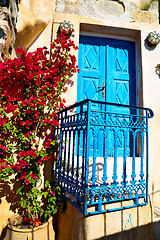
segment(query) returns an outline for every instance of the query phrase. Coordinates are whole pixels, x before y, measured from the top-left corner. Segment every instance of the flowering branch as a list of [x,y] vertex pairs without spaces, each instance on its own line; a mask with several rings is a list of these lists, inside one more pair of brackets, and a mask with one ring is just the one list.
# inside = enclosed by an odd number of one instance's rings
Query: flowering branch
[[[66,33],[64,29],[60,35],[60,39],[56,39],[51,45],[50,60],[47,57],[49,53],[46,47],[39,48],[34,52],[28,53],[21,48],[17,49],[17,53],[18,57],[13,59],[9,59],[5,62],[0,62],[0,181],[6,181],[11,176],[16,181],[21,181],[21,186],[16,192],[21,195],[21,206],[27,209],[29,205],[29,213],[41,214],[42,210],[40,204],[32,200],[37,198],[41,193],[38,189],[35,191],[36,186],[41,177],[40,168],[45,162],[50,160],[55,161],[58,154],[58,144],[55,137],[55,127],[58,125],[56,112],[64,107],[65,101],[60,95],[67,90],[66,85],[68,81],[78,69],[75,56],[70,53],[71,49],[77,49],[74,43]],[[43,139],[43,144],[40,144],[40,139]]]

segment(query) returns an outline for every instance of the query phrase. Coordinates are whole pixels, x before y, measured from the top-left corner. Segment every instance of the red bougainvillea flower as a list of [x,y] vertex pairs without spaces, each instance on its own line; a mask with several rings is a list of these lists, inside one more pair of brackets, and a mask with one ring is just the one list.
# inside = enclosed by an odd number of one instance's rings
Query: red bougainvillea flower
[[24,179],[26,177],[27,173],[28,172],[23,172],[20,177],[19,179]]
[[27,179],[24,180],[25,184],[27,184],[27,185],[31,182]]
[[52,191],[51,193],[54,197],[55,195],[55,191]]
[[35,227],[39,227],[37,226],[41,225],[41,221],[39,219],[35,219],[33,222],[33,224]]
[[36,180],[38,179],[37,175],[32,173],[30,174],[31,178],[32,178]]

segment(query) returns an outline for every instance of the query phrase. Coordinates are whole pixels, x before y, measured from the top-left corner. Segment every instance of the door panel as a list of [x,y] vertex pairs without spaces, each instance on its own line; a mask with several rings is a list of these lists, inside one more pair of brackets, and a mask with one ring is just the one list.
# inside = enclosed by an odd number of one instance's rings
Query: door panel
[[[118,40],[111,39],[107,39],[107,64],[106,69],[107,73],[106,84],[107,87],[106,92],[106,101],[115,103],[119,104],[132,105],[136,105],[136,93],[135,70],[135,46],[134,42]],[[120,130],[117,134],[117,141],[118,153],[117,151],[118,156],[123,156],[124,146],[124,136],[123,138],[124,132]],[[108,111],[115,113],[122,114],[130,114],[130,110],[126,108],[125,111],[121,108],[115,107],[109,107]],[[126,141],[125,143],[126,145],[126,151],[127,151],[126,155],[129,156],[131,147],[130,134],[128,130]],[[113,137],[110,133],[109,139],[111,144]]]
[[[102,90],[101,86],[105,83],[106,73],[104,70],[105,69],[106,49],[106,40],[101,38],[96,38],[80,36],[79,53],[79,63],[80,72],[78,77],[77,90],[78,91],[77,96],[77,102],[81,101],[85,99],[90,99],[100,101],[106,101],[103,97]],[[93,154],[93,134],[91,131],[90,142],[90,156],[94,155]],[[98,150],[99,148],[98,155],[102,155],[102,149],[99,145]],[[97,110],[100,110],[98,105],[94,103],[93,107]],[[98,139],[97,144],[99,143],[101,138],[101,134],[98,134]],[[80,154],[82,151],[82,147],[80,147]]]
[[136,92],[135,71],[135,46],[134,42],[118,40],[111,39],[107,39],[107,64],[106,68],[107,74],[107,88],[106,101],[121,104],[132,105],[136,105]]
[[105,64],[105,51],[106,53],[105,39],[98,38],[84,37],[80,37],[79,54],[79,65],[80,71],[78,79],[78,83],[77,90],[78,88],[77,101],[81,101],[88,98],[89,99],[100,101],[104,101],[102,94],[99,94],[100,90],[101,91],[100,87],[105,81],[105,70],[104,72]]

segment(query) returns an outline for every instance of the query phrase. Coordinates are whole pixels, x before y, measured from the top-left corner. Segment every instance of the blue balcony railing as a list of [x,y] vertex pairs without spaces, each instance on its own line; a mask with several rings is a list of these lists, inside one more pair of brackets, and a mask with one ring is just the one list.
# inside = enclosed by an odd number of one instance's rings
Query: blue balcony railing
[[66,190],[66,196],[83,214],[88,215],[112,211],[144,205],[148,204],[148,118],[154,117],[151,109],[144,108],[98,101],[84,100],[65,109],[58,114],[59,120],[58,135],[58,141],[60,141],[59,162],[57,171],[58,177],[58,183]]

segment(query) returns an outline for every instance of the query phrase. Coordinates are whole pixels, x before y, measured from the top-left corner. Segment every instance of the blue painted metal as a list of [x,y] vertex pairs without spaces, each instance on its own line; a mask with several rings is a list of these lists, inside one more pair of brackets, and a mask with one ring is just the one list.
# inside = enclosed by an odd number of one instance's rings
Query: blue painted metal
[[[59,132],[60,140],[59,166],[57,170],[59,184],[66,190],[66,196],[80,211],[86,215],[90,215],[118,210],[138,206],[146,205],[148,201],[148,118],[153,117],[153,112],[149,109],[140,107],[104,102],[89,100],[85,100],[63,110],[59,114],[59,126],[57,130]],[[120,157],[117,153],[118,145],[118,137],[120,133],[123,144],[123,153]],[[126,140],[129,136],[133,149],[128,157],[127,152]],[[112,145],[108,143],[108,134],[114,135]],[[99,155],[98,148],[98,144],[102,144],[103,156]],[[121,207],[112,207],[112,203],[122,202]],[[132,200],[127,207],[123,205],[123,201]],[[112,148],[113,154],[112,158],[108,155]],[[99,132],[101,137],[100,143],[97,141]],[[82,154],[78,153],[83,145]],[[114,112],[116,108],[122,110],[117,112]],[[93,145],[93,151],[90,151]],[[92,211],[89,210],[92,206]]]

